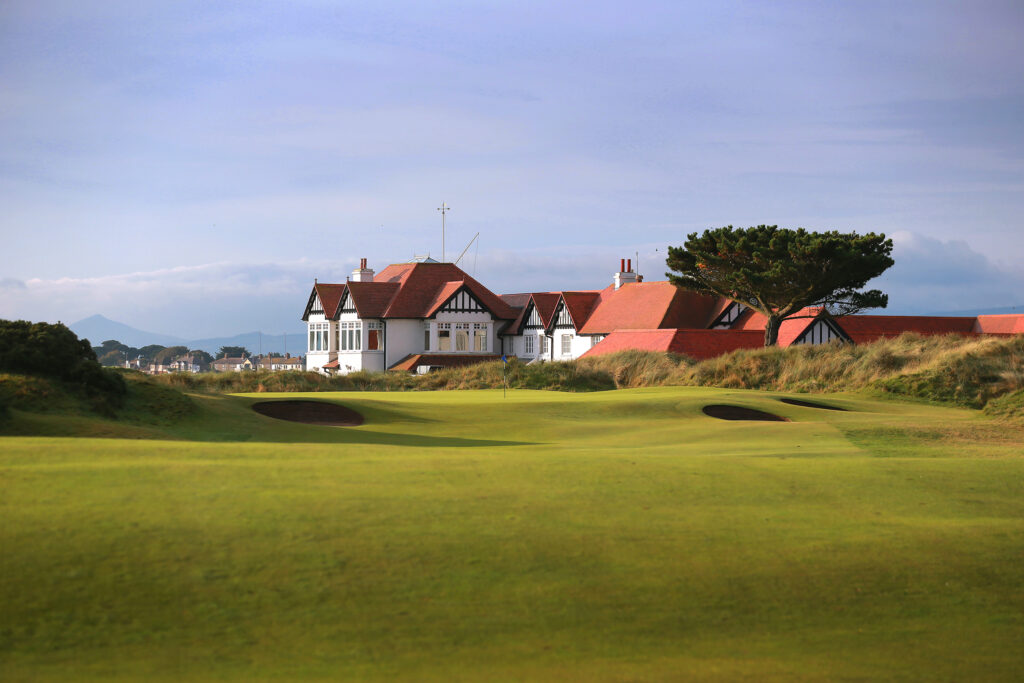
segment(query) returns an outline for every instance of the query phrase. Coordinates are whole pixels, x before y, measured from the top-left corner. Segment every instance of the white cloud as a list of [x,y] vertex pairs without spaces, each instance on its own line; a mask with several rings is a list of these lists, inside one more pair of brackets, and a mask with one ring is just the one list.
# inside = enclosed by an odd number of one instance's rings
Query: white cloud
[[890,294],[890,303],[886,313],[928,313],[1017,306],[1024,303],[1024,269],[1002,267],[961,240],[946,241],[908,232],[893,233],[895,265],[868,287],[877,287]]

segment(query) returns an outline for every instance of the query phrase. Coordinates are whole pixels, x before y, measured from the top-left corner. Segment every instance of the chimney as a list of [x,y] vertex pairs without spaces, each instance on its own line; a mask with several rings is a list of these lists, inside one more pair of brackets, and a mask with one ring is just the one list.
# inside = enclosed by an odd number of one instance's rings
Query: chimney
[[617,290],[623,285],[637,282],[638,279],[636,274],[632,272],[631,263],[631,259],[620,259],[620,271],[614,274],[614,289]]
[[350,280],[354,282],[372,282],[374,277],[374,271],[367,267],[367,258],[361,258],[360,261],[359,268],[353,271]]

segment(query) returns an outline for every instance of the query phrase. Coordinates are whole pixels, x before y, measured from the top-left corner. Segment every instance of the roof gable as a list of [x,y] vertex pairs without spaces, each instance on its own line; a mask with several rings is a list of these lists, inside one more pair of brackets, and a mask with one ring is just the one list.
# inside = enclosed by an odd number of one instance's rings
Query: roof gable
[[427,318],[463,285],[472,294],[476,300],[497,319],[516,320],[519,312],[452,263],[414,263],[390,265],[374,278],[374,283],[386,282],[397,283],[398,288],[382,317],[389,318]]
[[400,287],[400,283],[392,282],[355,282],[349,281],[347,285],[347,293],[353,303],[358,317],[362,319],[373,318],[381,318]]
[[342,284],[315,283],[312,289],[305,309],[301,319],[306,322],[312,313],[322,313],[328,317],[332,317],[335,313],[346,285]]
[[479,300],[469,287],[463,282],[446,283],[436,298],[437,303],[430,308],[429,317],[433,317],[442,312],[488,312],[485,306]]
[[601,292],[597,290],[589,291],[561,292],[562,300],[575,328],[579,330],[585,325],[601,296]]

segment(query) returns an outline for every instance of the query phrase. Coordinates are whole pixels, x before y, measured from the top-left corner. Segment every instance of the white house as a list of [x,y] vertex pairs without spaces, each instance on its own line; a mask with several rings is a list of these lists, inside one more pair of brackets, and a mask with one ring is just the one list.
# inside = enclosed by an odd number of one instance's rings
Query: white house
[[500,335],[518,316],[518,311],[453,264],[424,259],[389,266],[376,275],[363,258],[347,283],[340,284],[315,283],[302,318],[309,328],[306,369],[345,374],[359,370],[378,371],[397,369],[426,372],[434,368],[465,364],[501,356]]

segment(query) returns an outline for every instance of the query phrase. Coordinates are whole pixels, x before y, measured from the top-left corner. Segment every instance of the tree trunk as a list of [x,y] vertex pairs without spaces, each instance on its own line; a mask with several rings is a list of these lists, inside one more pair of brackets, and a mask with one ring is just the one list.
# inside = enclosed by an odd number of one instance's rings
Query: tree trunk
[[777,345],[778,339],[778,333],[782,320],[775,316],[768,316],[765,328],[764,346],[768,347]]

